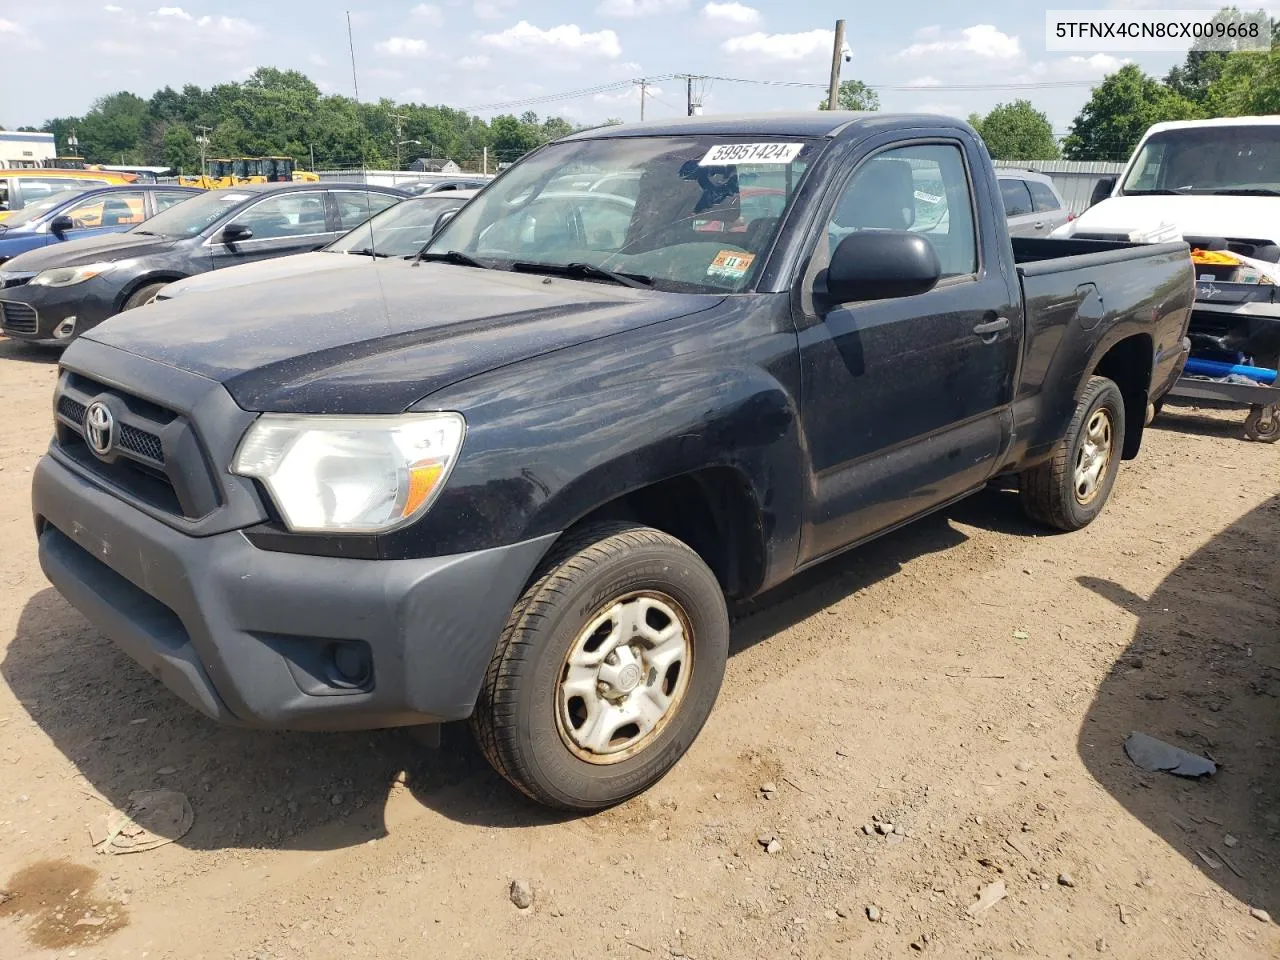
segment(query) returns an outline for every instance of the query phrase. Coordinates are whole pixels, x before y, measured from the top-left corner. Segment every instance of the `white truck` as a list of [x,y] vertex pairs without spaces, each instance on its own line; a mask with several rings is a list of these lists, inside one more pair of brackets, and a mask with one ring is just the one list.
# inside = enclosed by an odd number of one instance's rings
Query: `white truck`
[[1051,234],[1058,238],[1162,242],[1184,238],[1192,248],[1197,277],[1196,301],[1189,330],[1191,353],[1184,375],[1170,395],[1224,400],[1251,407],[1244,431],[1252,440],[1280,440],[1280,390],[1276,387],[1280,365],[1280,115],[1159,123],[1147,130],[1121,176],[1109,185],[1111,191],[1082,214]]

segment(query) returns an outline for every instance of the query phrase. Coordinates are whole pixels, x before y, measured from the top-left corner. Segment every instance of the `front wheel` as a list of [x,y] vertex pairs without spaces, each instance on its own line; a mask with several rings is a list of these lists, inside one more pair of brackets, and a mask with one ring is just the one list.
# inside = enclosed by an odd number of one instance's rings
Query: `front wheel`
[[122,307],[122,312],[152,303],[160,291],[168,284],[166,282],[145,284],[131,294]]
[[1078,530],[1090,523],[1101,513],[1115,481],[1124,444],[1125,421],[1123,396],[1114,381],[1094,375],[1087,383],[1065,434],[1049,460],[1020,474],[1020,497],[1025,512],[1034,520],[1065,531]]
[[472,729],[487,759],[503,777],[536,801],[566,810],[589,811],[614,805],[650,787],[679,760],[701,729],[719,692],[728,651],[729,623],[724,596],[713,573],[693,550],[677,539],[650,527],[615,523],[586,527],[554,549],[514,608],[489,667],[472,720]]

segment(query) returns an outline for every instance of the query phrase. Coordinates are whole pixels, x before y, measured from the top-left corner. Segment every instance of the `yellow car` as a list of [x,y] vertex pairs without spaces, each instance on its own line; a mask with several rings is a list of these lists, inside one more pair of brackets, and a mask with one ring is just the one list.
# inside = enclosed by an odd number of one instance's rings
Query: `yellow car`
[[22,168],[24,169],[0,169],[0,222],[12,213],[22,209],[26,204],[65,190],[84,190],[103,186],[128,184],[135,178],[128,175],[109,171]]

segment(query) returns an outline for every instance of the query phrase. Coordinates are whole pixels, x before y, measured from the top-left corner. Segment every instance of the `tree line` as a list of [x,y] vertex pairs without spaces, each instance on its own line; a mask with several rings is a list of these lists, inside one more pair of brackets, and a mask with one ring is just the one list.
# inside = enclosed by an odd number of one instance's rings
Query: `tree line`
[[245,81],[219,84],[206,89],[190,83],[178,91],[167,85],[147,99],[123,90],[98,99],[83,116],[55,117],[36,129],[54,133],[59,156],[73,153],[67,139],[74,134],[78,154],[91,162],[171,166],[191,173],[199,169],[203,136],[206,157],[291,156],[304,167],[327,168],[389,168],[395,165],[398,148],[402,166],[419,157],[448,158],[477,171],[486,153],[491,173],[498,163],[512,161],[540,144],[572,132],[574,127],[561,117],[540,118],[534,113],[498,116],[488,121],[452,107],[394,103],[389,98],[366,104],[342,95],[323,95],[315,83],[299,71],[260,67]]

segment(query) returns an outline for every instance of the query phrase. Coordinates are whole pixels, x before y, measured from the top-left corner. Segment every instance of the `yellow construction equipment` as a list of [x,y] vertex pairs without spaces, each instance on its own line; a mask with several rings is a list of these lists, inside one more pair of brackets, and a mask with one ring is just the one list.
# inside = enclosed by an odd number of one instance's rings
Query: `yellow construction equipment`
[[208,189],[216,189],[228,187],[232,182],[232,160],[224,159],[210,159],[207,163],[207,170],[199,176],[182,176],[178,178],[179,185]]

